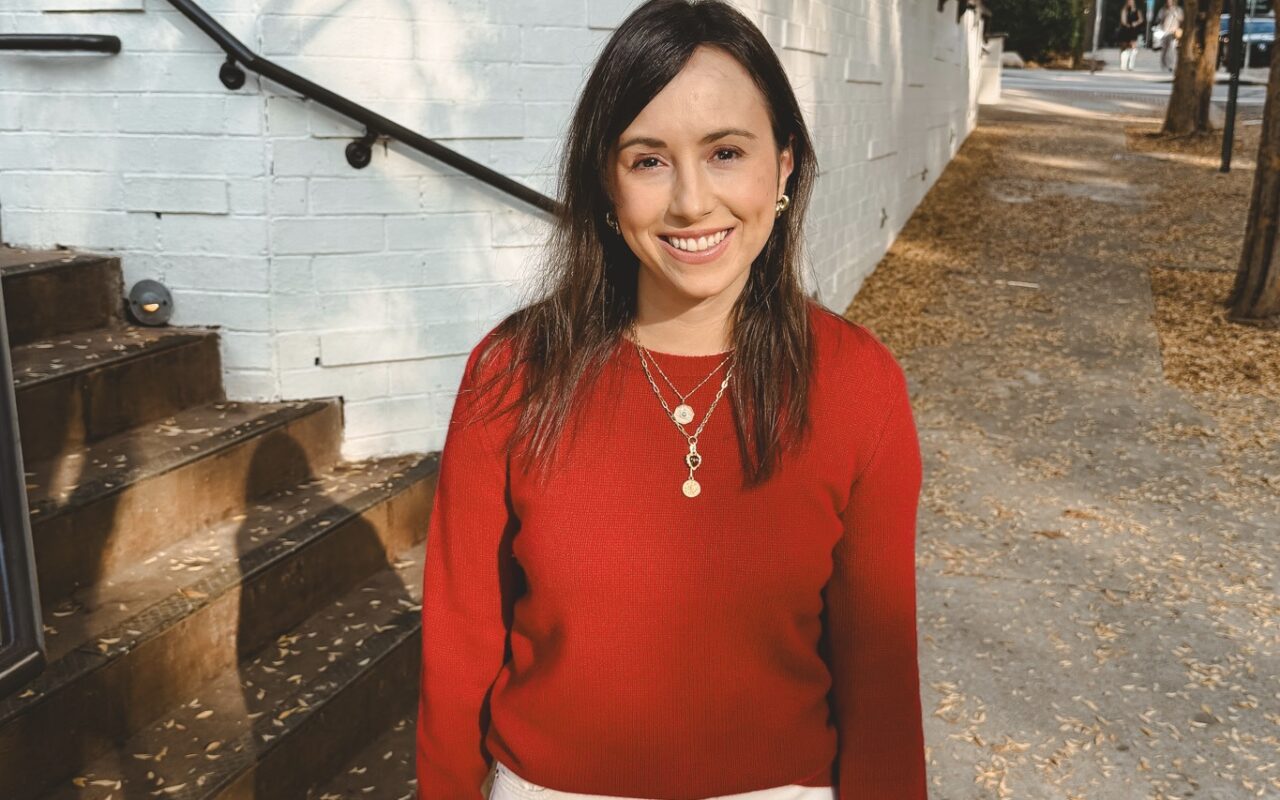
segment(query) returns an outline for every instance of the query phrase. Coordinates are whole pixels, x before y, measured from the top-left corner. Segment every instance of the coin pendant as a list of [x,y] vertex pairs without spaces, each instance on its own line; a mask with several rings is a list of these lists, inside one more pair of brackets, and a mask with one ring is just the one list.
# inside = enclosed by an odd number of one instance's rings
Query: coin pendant
[[673,415],[676,421],[682,424],[690,423],[694,418],[694,412],[692,408],[686,404],[681,404],[675,408]]
[[682,488],[684,495],[691,498],[697,496],[700,492],[700,484],[695,480],[697,479],[690,478],[683,483]]

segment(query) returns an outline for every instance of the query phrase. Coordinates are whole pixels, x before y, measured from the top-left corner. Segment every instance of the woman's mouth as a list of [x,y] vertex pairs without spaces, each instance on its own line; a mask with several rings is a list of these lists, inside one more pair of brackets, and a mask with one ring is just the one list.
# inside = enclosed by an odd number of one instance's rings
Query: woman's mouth
[[664,250],[674,258],[682,262],[692,264],[702,264],[715,260],[724,252],[736,230],[736,226],[727,229],[718,243],[703,250],[688,250],[677,247],[670,242],[666,237],[658,236]]

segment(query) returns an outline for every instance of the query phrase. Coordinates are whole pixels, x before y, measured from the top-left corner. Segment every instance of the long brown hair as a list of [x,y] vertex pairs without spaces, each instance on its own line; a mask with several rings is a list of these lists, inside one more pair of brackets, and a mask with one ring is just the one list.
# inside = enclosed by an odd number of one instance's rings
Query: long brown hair
[[[808,130],[784,69],[758,27],[723,0],[649,0],[626,18],[602,49],[578,101],[566,139],[557,186],[562,212],[554,221],[536,286],[537,297],[503,319],[477,353],[476,373],[492,372],[488,381],[472,380],[476,396],[483,398],[498,379],[509,383],[498,395],[507,396],[519,372],[524,374],[519,394],[500,413],[519,407],[520,417],[505,445],[509,452],[517,440],[525,440],[544,480],[577,392],[596,380],[636,313],[639,259],[604,221],[612,202],[603,180],[613,145],[635,117],[680,72],[699,44],[718,47],[742,64],[764,96],[778,153],[790,141],[794,168],[787,181],[788,208],[776,221],[771,236],[750,267],[749,277],[731,312],[731,339],[736,355],[734,377],[727,395],[733,412],[746,488],[765,481],[772,473],[781,448],[807,434],[810,373],[815,359],[808,300],[799,280],[803,225],[817,166]],[[507,351],[505,370],[491,371],[484,366],[498,348]]]

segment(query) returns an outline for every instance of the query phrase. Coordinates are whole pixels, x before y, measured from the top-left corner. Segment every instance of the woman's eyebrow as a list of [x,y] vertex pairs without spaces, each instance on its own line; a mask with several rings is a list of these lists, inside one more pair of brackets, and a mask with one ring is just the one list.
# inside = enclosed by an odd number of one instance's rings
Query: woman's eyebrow
[[[708,133],[700,140],[699,144],[706,144],[726,136],[735,135],[754,140],[759,137],[749,131],[738,128],[725,128]],[[636,136],[625,141],[618,147],[620,151],[634,145],[642,145],[650,147],[663,148],[667,147],[666,143],[659,139],[641,136]]]

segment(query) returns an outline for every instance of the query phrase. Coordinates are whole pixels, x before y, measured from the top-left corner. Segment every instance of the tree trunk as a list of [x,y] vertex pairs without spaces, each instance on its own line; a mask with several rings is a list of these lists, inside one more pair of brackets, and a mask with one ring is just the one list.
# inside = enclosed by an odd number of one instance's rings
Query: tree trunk
[[1234,321],[1280,326],[1280,265],[1275,262],[1277,221],[1280,216],[1280,58],[1272,58],[1251,201],[1248,214],[1243,249],[1234,286],[1228,302],[1230,309],[1228,318]]
[[1162,130],[1163,133],[1182,135],[1194,133],[1205,134],[1214,130],[1210,118],[1210,107],[1217,63],[1218,39],[1223,0],[1186,0],[1183,35],[1179,43],[1173,86]]
[[1083,65],[1083,56],[1085,47],[1086,29],[1085,25],[1087,20],[1082,5],[1083,0],[1072,0],[1070,5],[1073,24],[1071,69],[1081,69]]

